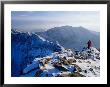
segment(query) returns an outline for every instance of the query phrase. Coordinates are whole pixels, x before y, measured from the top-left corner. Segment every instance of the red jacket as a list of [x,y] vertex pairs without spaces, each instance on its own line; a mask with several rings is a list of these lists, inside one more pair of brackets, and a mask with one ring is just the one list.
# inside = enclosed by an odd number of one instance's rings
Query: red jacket
[[90,48],[92,46],[92,42],[89,40],[87,43]]

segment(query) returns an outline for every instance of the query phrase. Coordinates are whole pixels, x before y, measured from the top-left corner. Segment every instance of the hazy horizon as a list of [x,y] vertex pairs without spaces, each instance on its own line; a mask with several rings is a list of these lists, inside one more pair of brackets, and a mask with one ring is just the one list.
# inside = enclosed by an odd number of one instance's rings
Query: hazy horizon
[[100,16],[98,11],[12,11],[11,14],[11,20],[12,28],[22,31],[42,31],[50,29],[56,27],[66,26],[79,27],[81,26],[89,30],[93,31],[100,32],[100,19],[99,21]]

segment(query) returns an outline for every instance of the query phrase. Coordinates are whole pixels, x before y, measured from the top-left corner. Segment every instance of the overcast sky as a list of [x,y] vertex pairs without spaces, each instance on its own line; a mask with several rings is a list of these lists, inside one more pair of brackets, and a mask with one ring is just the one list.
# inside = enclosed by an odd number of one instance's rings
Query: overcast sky
[[83,26],[84,27],[90,30],[97,31],[99,32],[100,30],[100,26],[99,28],[100,24],[99,25],[100,21],[100,15],[98,11],[12,11],[11,14],[11,20],[12,28],[14,28],[24,31],[38,31],[44,29],[46,30],[51,28],[56,27],[68,25],[75,27]]

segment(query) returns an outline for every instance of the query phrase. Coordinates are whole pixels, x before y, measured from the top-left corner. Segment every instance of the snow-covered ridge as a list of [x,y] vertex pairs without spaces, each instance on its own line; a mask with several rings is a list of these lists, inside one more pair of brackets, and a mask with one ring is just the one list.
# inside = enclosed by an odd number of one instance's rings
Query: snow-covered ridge
[[[81,76],[88,77],[96,77],[100,76],[100,61],[96,56],[94,56],[94,60],[92,57],[84,58],[86,56],[83,56],[83,58],[79,58],[83,55],[81,55],[83,52],[89,52],[87,51],[91,50],[93,51],[89,54],[96,53],[96,54],[93,55],[96,55],[98,53],[99,53],[99,51],[93,47],[90,48],[92,49],[87,49],[82,52],[79,53],[79,55],[76,55],[70,50],[71,49],[66,49],[62,51],[58,52],[55,52],[53,53],[49,56],[44,57],[40,58],[36,58],[34,59],[32,64],[27,66],[24,70],[23,73],[27,73],[23,75],[20,76],[30,76],[31,73],[31,76],[44,77],[72,77],[70,76],[75,77],[73,76],[78,77],[83,77]],[[38,70],[34,72],[36,72],[37,73],[30,72],[28,72],[34,69]],[[88,55],[87,53],[86,57]],[[36,65],[37,62],[37,67]],[[76,57],[77,56],[77,60]]]
[[25,32],[16,31],[12,30],[11,35],[11,40],[12,44],[11,45],[12,59],[11,66],[12,64],[11,71],[11,76],[32,77],[96,77],[100,76],[100,52],[94,47],[89,48],[91,49],[83,49],[83,50],[78,52],[78,54],[75,50],[74,52],[70,49],[66,49],[57,42],[52,42],[45,39],[35,33]]
[[12,30],[11,33],[11,48],[12,54],[11,52],[12,58],[12,76],[20,76],[18,75],[22,74],[22,70],[28,65],[26,64],[30,64],[33,60],[34,58],[38,57],[42,57],[47,56],[52,54],[50,53],[57,52],[58,52],[62,50],[60,46],[55,43],[52,43],[44,39],[38,35],[33,33],[25,32],[21,32],[16,30]]
[[44,38],[38,35],[37,35],[42,41],[46,41]]

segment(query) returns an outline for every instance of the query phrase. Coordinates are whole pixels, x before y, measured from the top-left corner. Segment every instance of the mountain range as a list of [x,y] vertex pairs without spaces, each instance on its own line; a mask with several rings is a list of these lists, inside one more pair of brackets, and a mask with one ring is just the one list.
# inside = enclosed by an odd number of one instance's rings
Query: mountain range
[[90,40],[92,41],[93,45],[93,47],[99,48],[100,46],[100,33],[98,32],[88,30],[83,27],[77,27],[67,26],[64,26],[60,27],[55,27],[44,32],[38,32],[34,33],[26,32],[22,32],[15,30],[12,29],[11,32],[11,67],[11,76],[16,77],[14,76],[19,76],[23,74],[23,70],[30,64],[32,64],[32,61],[36,58],[41,58],[52,55],[52,53],[56,52],[60,52],[64,49],[63,48],[69,49],[69,48],[73,50],[80,50],[87,45],[87,41]]
[[48,40],[53,42],[57,42],[55,41],[59,42],[59,45],[60,43],[63,47],[73,49],[80,50],[84,47],[87,47],[87,41],[90,40],[92,41],[92,46],[97,47],[95,48],[100,48],[100,34],[99,32],[91,31],[81,26],[79,27],[66,26],[63,26],[59,27],[55,27],[43,32],[35,32],[42,37],[43,37]]

